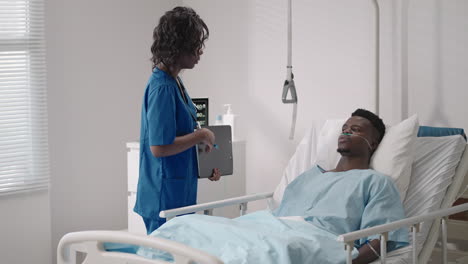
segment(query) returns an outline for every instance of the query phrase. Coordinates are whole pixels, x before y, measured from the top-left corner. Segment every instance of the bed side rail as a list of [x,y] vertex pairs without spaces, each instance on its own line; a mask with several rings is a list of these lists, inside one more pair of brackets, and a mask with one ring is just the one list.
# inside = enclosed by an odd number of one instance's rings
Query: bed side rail
[[204,211],[204,214],[211,215],[213,209],[227,206],[236,205],[240,205],[241,216],[245,214],[247,209],[247,203],[253,201],[261,200],[270,198],[273,196],[273,192],[264,193],[254,194],[238,197],[232,198],[211,202],[200,204],[184,207],[169,210],[161,211],[159,215],[162,218],[167,218],[167,221],[176,216],[179,215]]
[[74,255],[72,251],[72,247],[78,251],[83,252],[87,254],[85,263],[141,264],[153,264],[174,263],[160,260],[154,260],[145,258],[131,253],[111,252],[106,251],[102,244],[106,242],[129,244],[148,247],[165,251],[172,254],[176,263],[187,264],[191,263],[222,264],[223,262],[217,258],[202,251],[198,250],[177,242],[160,238],[133,234],[127,232],[115,231],[83,231],[81,232],[74,232],[66,234],[60,241],[57,250],[57,258],[58,264],[75,263]]
[[441,222],[442,248],[443,252],[442,257],[442,263],[447,264],[447,220],[448,216],[454,214],[466,211],[468,211],[468,203],[444,209],[438,210],[428,214],[412,217],[389,223],[340,235],[336,240],[344,243],[347,257],[347,264],[352,264],[352,257],[351,255],[355,240],[372,235],[379,234],[381,243],[380,247],[381,251],[380,259],[382,264],[386,264],[386,254],[387,250],[386,247],[388,235],[388,232],[394,230],[405,227],[410,227],[412,234],[412,251],[413,263],[418,263],[417,248],[417,242],[416,235],[419,231],[419,227],[422,222],[439,219]]

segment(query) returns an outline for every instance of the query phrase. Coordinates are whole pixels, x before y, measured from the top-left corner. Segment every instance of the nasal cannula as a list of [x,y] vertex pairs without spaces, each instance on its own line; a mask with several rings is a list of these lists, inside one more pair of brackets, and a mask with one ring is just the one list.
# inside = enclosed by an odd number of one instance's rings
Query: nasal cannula
[[368,140],[364,137],[357,134],[347,133],[342,133],[342,135],[351,136],[357,136],[365,140],[371,150],[372,150],[372,148]]

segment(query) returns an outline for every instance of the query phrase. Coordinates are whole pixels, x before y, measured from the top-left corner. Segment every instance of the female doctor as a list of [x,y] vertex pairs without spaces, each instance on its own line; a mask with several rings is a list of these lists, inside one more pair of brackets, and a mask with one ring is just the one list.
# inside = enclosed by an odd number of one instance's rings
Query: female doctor
[[[177,7],[162,16],[153,33],[154,41],[151,48],[152,53],[153,71],[148,81],[143,100],[141,117],[139,177],[136,203],[133,211],[142,216],[148,235],[165,222],[165,218],[159,218],[159,211],[196,204],[198,174],[197,153],[196,144],[203,143],[206,147],[205,151],[211,151],[213,147],[215,136],[209,129],[197,127],[196,116],[196,110],[179,76],[181,69],[193,69],[203,53],[204,41],[208,39],[209,33],[208,27],[193,9],[185,7]],[[219,180],[220,174],[218,169],[214,169],[210,180],[215,181]]]

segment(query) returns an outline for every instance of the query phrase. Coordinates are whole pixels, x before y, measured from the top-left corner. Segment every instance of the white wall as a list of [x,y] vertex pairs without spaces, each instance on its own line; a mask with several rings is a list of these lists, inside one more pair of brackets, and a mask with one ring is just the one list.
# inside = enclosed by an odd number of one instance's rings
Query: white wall
[[[218,1],[214,4],[207,1],[187,0],[183,3],[193,6],[201,15],[211,29],[211,35],[203,57],[197,68],[183,74],[192,97],[206,96],[210,98],[210,113],[212,122],[215,115],[222,112],[222,103],[232,103],[235,112],[240,115],[238,126],[239,134],[247,140],[247,193],[273,190],[298,142],[313,119],[334,118],[346,116],[359,106],[374,111],[375,63],[375,26],[376,22],[375,7],[371,0],[353,1],[340,0],[324,1],[293,1],[293,68],[299,99],[298,121],[295,141],[287,140],[291,119],[291,106],[281,104],[281,91],[286,72],[286,1],[281,0],[229,1]],[[450,1],[399,0],[390,2],[379,1],[381,16],[381,64],[380,83],[382,90],[380,95],[381,113],[387,124],[393,124],[410,115],[418,113],[422,125],[447,126],[468,128],[466,104],[468,76],[468,52],[465,48],[468,44],[468,2],[462,0]],[[402,10],[409,2],[408,18]],[[252,208],[259,208],[264,205],[257,205]]]
[[408,104],[409,114],[418,113],[421,125],[428,125],[452,127],[461,127],[468,131],[468,109],[466,108],[468,96],[468,52],[466,48],[468,44],[468,1],[462,0],[445,1],[429,0],[415,0],[410,3],[409,14],[409,38],[408,47],[409,79]]
[[[231,102],[235,113],[240,114],[238,130],[240,135],[247,140],[247,193],[270,191],[275,188],[289,159],[311,120],[347,116],[359,106],[373,110],[373,100],[375,48],[374,49],[375,14],[372,2],[367,0],[355,1],[336,0],[308,1],[293,1],[293,70],[299,98],[297,130],[295,141],[288,141],[288,135],[291,123],[292,107],[281,103],[282,86],[286,75],[286,18],[287,0],[266,0],[216,1],[216,5],[208,1],[187,0],[183,3],[192,6],[203,18],[210,28],[211,34],[203,56],[198,66],[194,69],[184,73],[185,82],[192,97],[206,96],[210,98],[210,113],[212,121],[214,116],[222,111],[222,104]],[[251,209],[260,208],[263,204],[250,206]]]
[[65,233],[78,230],[101,229],[125,229],[127,224],[126,142],[138,140],[139,136],[141,102],[146,83],[151,73],[150,48],[152,41],[152,31],[160,16],[179,2],[166,0],[105,0],[97,1],[47,0],[47,40],[49,120],[52,182],[51,196],[52,252],[55,251],[58,241]]
[[[248,1],[210,1],[184,0],[183,5],[193,7],[209,27],[210,35],[200,61],[193,70],[186,70],[182,74],[191,97],[209,97],[210,101],[210,122],[213,123],[216,115],[223,113],[223,104],[229,103],[233,103],[233,111],[242,116],[238,119],[243,125],[245,121],[241,112],[240,103],[246,99],[245,95],[248,91],[248,79],[249,55],[248,42],[249,36],[248,32],[250,24],[248,17],[249,10]],[[245,139],[245,131],[241,130],[239,138]]]
[[0,210],[1,214],[0,227],[0,263],[17,264],[31,263],[44,264],[51,264],[51,230],[49,198],[49,190],[42,191],[28,192],[5,196],[0,196]]

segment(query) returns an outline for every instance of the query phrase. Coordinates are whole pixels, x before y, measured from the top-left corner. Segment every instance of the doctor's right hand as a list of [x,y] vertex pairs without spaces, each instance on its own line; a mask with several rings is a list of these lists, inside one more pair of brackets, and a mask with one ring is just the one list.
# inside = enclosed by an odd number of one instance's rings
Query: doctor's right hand
[[210,130],[206,128],[203,128],[197,131],[202,135],[201,143],[205,144],[206,145],[205,149],[205,152],[211,152],[212,149],[215,141],[215,137],[214,133]]

